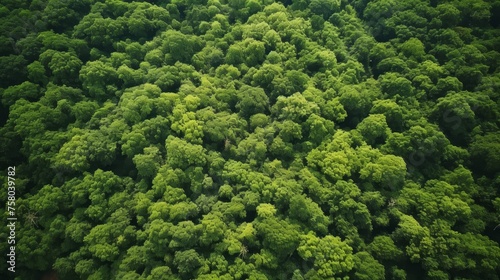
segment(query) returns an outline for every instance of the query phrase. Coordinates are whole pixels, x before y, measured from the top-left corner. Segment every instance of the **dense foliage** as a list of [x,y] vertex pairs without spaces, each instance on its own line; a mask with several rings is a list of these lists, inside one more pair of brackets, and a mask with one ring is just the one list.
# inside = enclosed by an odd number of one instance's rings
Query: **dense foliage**
[[[500,230],[494,230],[500,220],[500,0],[374,0],[190,0],[124,1],[115,0],[35,1],[4,0],[0,5],[0,167],[16,166],[17,207],[18,212],[16,279],[37,279],[48,271],[63,279],[487,279],[500,279]],[[9,275],[6,262],[0,263],[1,275]],[[9,228],[3,227],[1,234],[4,241]],[[0,176],[3,186],[7,180],[5,171]],[[9,245],[2,241],[0,247],[4,253]],[[6,201],[7,192],[1,192],[2,201]],[[5,210],[0,216],[6,222]]]

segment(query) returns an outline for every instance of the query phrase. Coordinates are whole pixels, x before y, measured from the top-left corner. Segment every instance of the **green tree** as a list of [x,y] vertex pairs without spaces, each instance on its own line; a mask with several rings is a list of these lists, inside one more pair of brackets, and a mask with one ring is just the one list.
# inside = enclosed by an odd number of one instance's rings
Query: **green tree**
[[385,279],[385,270],[384,266],[375,259],[367,252],[359,252],[353,255],[355,264],[354,269],[355,272],[354,275],[357,279]]
[[46,70],[44,66],[41,62],[37,61],[34,61],[34,62],[28,65],[27,67],[28,75],[28,79],[32,82],[40,84],[45,84],[48,82],[48,78],[46,74]]
[[167,137],[165,146],[167,152],[166,161],[171,167],[185,169],[190,166],[204,166],[206,162],[206,157],[205,152],[202,146],[189,143],[179,138],[178,138],[171,135]]
[[385,115],[379,114],[372,114],[364,119],[357,125],[356,130],[359,131],[367,143],[371,145],[381,144],[384,143],[387,137],[391,132],[387,124]]
[[176,251],[174,259],[174,263],[179,271],[180,274],[186,277],[189,276],[193,276],[197,275],[196,271],[203,263],[203,259],[194,249],[190,249],[185,251]]
[[90,96],[99,100],[103,100],[110,99],[114,94],[116,89],[115,85],[118,79],[118,75],[115,69],[111,66],[107,65],[100,61],[90,61],[81,67],[79,76],[81,81],[84,88],[86,88]]
[[372,106],[373,101],[376,100],[380,93],[376,91],[377,86],[372,84],[374,86],[375,90],[373,88],[369,90],[364,88],[360,86],[352,86],[350,85],[342,87],[339,92],[339,100],[342,105],[347,113],[347,119],[348,123],[356,124],[360,121],[367,116]]
[[199,38],[190,35],[186,35],[174,30],[168,30],[161,34],[160,38],[162,42],[161,50],[166,54],[170,56],[173,62],[180,61],[178,62],[189,63],[191,60],[192,56],[200,50],[201,50],[201,43]]
[[47,23],[49,28],[53,28],[59,31],[63,30],[77,23],[80,17],[79,11],[84,11],[88,10],[89,1],[81,1],[74,3],[65,3],[51,0],[46,3],[42,18]]
[[[78,74],[83,63],[74,53],[68,52],[55,52],[51,57],[49,62],[48,67],[52,73],[55,82],[65,84],[74,84],[77,79],[77,74]],[[40,57],[41,61],[43,58],[43,53]]]
[[9,87],[2,92],[2,104],[9,107],[14,104],[17,100],[22,98],[31,101],[36,101],[41,95],[40,91],[39,86],[33,83],[26,81],[19,85]]
[[77,38],[85,39],[92,47],[96,47],[105,50],[112,50],[113,41],[124,35],[125,31],[125,25],[123,19],[117,20],[108,17],[104,18],[100,13],[93,12],[84,16],[76,26],[75,24],[73,35]]
[[306,276],[323,278],[336,277],[342,277],[352,270],[355,265],[355,260],[352,254],[352,248],[338,237],[328,235],[322,238],[315,236],[312,232],[301,236],[301,241],[297,250],[300,256],[305,260],[312,261],[313,265],[313,268],[307,272]]
[[415,38],[412,38],[401,44],[400,48],[402,52],[407,58],[412,59],[417,61],[421,61],[423,58],[425,54],[425,48],[423,44],[419,39]]
[[371,254],[377,259],[383,262],[386,261],[396,261],[403,257],[404,253],[401,249],[397,247],[393,240],[390,236],[381,235],[375,237],[372,242],[368,245],[368,249]]
[[492,175],[499,171],[497,162],[499,162],[498,153],[499,147],[498,143],[499,133],[489,133],[485,135],[477,135],[470,147],[471,157],[474,163],[484,167],[486,169],[484,171]]
[[134,164],[135,164],[138,171],[138,174],[146,178],[153,178],[156,174],[157,171],[162,163],[162,159],[158,148],[153,146],[154,147],[148,147],[144,148],[144,154],[138,154],[133,157]]
[[299,93],[296,93],[291,96],[287,97],[280,96],[272,107],[271,112],[279,119],[286,119],[301,123],[313,113],[319,114],[319,106],[316,104],[305,99],[303,95]]
[[334,0],[312,0],[309,5],[309,9],[314,13],[320,15],[322,15],[324,19],[328,19],[333,13],[338,12],[339,12],[340,8],[340,1]]
[[269,109],[269,100],[265,92],[261,88],[257,88],[248,86],[243,86],[238,93],[238,101],[236,105],[236,109],[238,109],[242,116],[247,117],[259,113],[266,113]]
[[379,78],[382,92],[383,92],[392,97],[397,95],[402,96],[410,96],[414,93],[414,88],[409,80],[403,77],[401,77],[395,73],[387,73],[380,76]]
[[325,216],[323,212],[319,206],[309,198],[302,195],[295,195],[290,201],[289,217],[297,220],[305,224],[307,228],[313,229],[321,234],[326,234],[328,231],[328,227],[331,222],[327,216]]
[[203,219],[201,221],[202,228],[201,235],[199,240],[202,245],[208,246],[215,243],[219,241],[223,238],[225,231],[227,227],[225,223],[223,222],[222,217],[219,213],[210,213],[203,216]]
[[300,240],[298,228],[292,224],[286,221],[278,219],[274,217],[263,218],[265,219],[254,224],[257,231],[257,235],[262,238],[263,246],[270,249],[278,256],[285,257],[291,254],[296,250],[299,245]]
[[9,86],[18,84],[26,80],[28,74],[26,70],[26,66],[28,65],[28,61],[21,55],[11,55],[7,56],[0,56],[0,87],[4,88]]

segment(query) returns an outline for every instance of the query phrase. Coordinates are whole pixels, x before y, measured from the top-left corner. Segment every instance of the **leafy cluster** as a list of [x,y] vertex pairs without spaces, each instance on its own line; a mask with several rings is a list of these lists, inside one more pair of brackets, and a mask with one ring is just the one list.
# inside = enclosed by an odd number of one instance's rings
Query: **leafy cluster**
[[[16,279],[36,279],[47,273],[69,279],[500,279],[500,237],[495,229],[500,220],[500,29],[500,0],[422,1],[366,0],[177,0],[139,1],[99,0],[59,1],[5,1],[0,4],[0,167],[16,165],[17,260]],[[1,275],[8,273],[5,262],[0,264]],[[9,244],[2,242],[0,248],[5,252]],[[1,192],[2,201],[6,201],[7,192]],[[9,234],[4,226],[0,236]]]

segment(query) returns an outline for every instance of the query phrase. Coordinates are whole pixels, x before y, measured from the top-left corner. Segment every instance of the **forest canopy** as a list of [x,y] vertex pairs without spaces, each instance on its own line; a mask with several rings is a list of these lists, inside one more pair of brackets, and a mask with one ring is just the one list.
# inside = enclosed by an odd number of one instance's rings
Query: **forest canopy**
[[[312,279],[436,279],[500,279],[500,143],[500,0],[373,0],[190,0],[124,1],[115,0],[35,1],[4,0],[0,8],[0,179],[7,190],[11,167],[15,167],[16,251],[16,273],[8,271],[8,262],[0,262],[1,279],[38,279],[49,274],[58,279],[236,279]],[[1,252],[9,252],[11,244],[2,241]],[[7,241],[9,227],[3,227],[0,236]],[[0,218],[7,222],[8,211],[1,211]],[[8,191],[1,192],[0,197],[7,202]]]

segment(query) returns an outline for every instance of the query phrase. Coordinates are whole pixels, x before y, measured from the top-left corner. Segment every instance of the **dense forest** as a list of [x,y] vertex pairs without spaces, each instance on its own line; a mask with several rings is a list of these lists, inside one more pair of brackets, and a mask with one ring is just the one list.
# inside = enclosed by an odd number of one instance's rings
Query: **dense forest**
[[[1,261],[1,279],[163,279],[254,279],[361,279],[440,279],[500,279],[500,160],[500,0],[168,0],[152,1],[86,0],[2,0],[0,6],[0,161],[1,201],[7,210],[8,186],[15,185],[16,259],[15,273],[8,270],[9,262]],[[9,227],[1,227],[1,251],[9,253]],[[5,225],[9,215],[6,210],[0,214]]]

